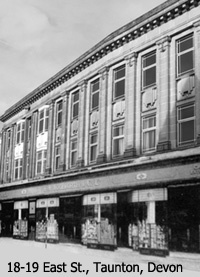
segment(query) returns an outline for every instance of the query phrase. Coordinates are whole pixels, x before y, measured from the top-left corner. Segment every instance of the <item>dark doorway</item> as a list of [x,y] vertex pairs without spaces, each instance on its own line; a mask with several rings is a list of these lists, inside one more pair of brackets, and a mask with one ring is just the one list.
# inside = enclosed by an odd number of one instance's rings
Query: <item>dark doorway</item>
[[5,237],[12,237],[13,231],[13,202],[8,202],[6,203],[2,203],[2,230],[1,235]]
[[81,208],[82,206],[81,197],[67,197],[65,198],[60,198],[59,220],[59,238],[60,242],[75,242],[80,243],[81,241]]
[[186,252],[200,252],[200,188],[197,186],[190,186],[185,186],[174,188],[169,188],[169,208],[168,206],[169,214],[169,246],[170,250]]

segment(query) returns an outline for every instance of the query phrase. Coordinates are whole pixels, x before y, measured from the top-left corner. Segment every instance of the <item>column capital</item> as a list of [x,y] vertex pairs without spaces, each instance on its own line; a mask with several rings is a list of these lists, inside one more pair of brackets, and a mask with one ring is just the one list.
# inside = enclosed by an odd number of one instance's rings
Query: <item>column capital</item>
[[136,52],[132,52],[130,53],[125,56],[124,55],[124,59],[131,68],[135,62],[136,63],[138,55],[138,53]]
[[98,71],[98,72],[101,78],[104,80],[105,78],[108,74],[110,68],[106,66],[102,68]]
[[63,97],[69,97],[70,92],[67,90],[66,90],[61,93],[61,97],[65,98]]
[[82,91],[86,88],[88,81],[85,79],[81,81],[77,84],[81,91]]
[[159,52],[165,52],[166,48],[170,45],[171,39],[171,37],[169,36],[165,36],[167,37],[164,37],[157,41],[156,44],[157,45],[159,50],[161,51]]

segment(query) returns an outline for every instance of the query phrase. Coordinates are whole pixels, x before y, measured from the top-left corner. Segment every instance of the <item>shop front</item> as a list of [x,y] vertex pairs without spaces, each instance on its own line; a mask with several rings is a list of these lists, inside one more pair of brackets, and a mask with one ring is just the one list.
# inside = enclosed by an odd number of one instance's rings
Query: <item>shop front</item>
[[38,241],[42,241],[42,242],[46,241],[51,242],[57,242],[59,241],[58,230],[58,226],[59,206],[59,198],[48,198],[44,199],[38,199],[36,202],[36,234],[35,239]]
[[130,215],[131,220],[128,227],[128,242],[129,246],[133,248],[133,250],[138,250],[144,254],[152,254],[159,255],[163,256],[168,255],[168,240],[167,207],[167,188],[158,188],[154,189],[134,190],[128,194],[128,203],[130,210]]
[[187,185],[169,187],[169,233],[169,246],[171,251],[192,252],[196,253],[200,251],[200,185],[193,185],[189,184]]
[[14,202],[14,213],[13,217],[14,221],[13,226],[13,238],[23,239],[27,239],[28,237],[28,217],[29,213],[28,206],[28,201],[16,201],[18,202]]
[[116,230],[117,228],[117,195],[114,191],[113,193],[108,193],[92,194],[83,196],[83,208],[82,227],[81,225],[82,231],[82,237],[81,239],[83,244],[89,246],[87,247],[109,249],[114,250],[117,246]]

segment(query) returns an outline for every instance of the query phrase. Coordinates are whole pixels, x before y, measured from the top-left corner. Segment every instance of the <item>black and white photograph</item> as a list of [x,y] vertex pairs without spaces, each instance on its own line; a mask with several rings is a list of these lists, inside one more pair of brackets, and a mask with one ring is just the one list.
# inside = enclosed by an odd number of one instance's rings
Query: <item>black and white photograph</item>
[[167,276],[178,277],[199,276],[200,270],[200,0],[151,0],[0,0],[0,275],[4,277],[42,276],[89,277]]

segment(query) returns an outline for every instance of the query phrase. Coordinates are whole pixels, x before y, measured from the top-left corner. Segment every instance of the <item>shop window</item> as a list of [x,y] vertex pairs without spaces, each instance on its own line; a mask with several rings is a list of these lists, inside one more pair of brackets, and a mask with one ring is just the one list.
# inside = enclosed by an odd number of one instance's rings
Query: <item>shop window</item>
[[142,80],[143,78],[142,85],[144,90],[145,88],[156,84],[156,53],[155,51],[145,55],[142,59]]
[[156,146],[156,117],[155,115],[151,115],[153,116],[145,117],[143,119],[143,150],[144,152],[149,151],[155,150]]
[[123,155],[124,151],[124,125],[120,125],[118,126],[114,126],[113,129],[113,156],[118,156]]
[[178,40],[177,43],[177,64],[178,76],[182,74],[186,73],[194,69],[194,61],[193,54],[194,50],[193,41],[193,35],[191,34],[187,36]]
[[95,134],[91,134],[90,137],[90,162],[95,162],[97,157],[97,147],[98,143],[97,140],[98,136],[96,132]]
[[119,98],[124,97],[125,93],[125,65],[122,66],[114,70],[114,100],[118,99]]
[[99,79],[97,79],[97,80],[91,83],[91,110],[94,110],[99,108]]
[[41,150],[43,151],[38,151],[36,157],[36,175],[45,173],[46,165],[47,155],[47,151],[45,150]]
[[20,180],[22,177],[22,158],[18,159],[16,159],[15,162],[15,180]]
[[72,94],[72,119],[74,119],[78,117],[79,111],[79,92],[75,92],[77,93]]
[[194,104],[189,104],[191,105],[182,106],[178,108],[178,145],[183,145],[189,143],[194,142],[195,138],[195,109]]
[[60,161],[61,151],[61,146],[59,145],[55,147],[55,170],[58,170],[60,165]]
[[56,114],[56,127],[60,126],[62,122],[62,115],[63,103],[64,102],[60,101],[58,103],[57,101]]
[[25,122],[24,121],[17,124],[16,142],[18,144],[23,143],[24,141],[25,126]]
[[76,166],[77,158],[77,140],[75,140],[71,142],[71,165],[72,167]]
[[39,134],[44,133],[46,131],[48,131],[49,114],[49,109],[47,108],[43,108],[45,109],[40,110],[39,115],[39,122],[38,127],[39,125],[38,132]]

